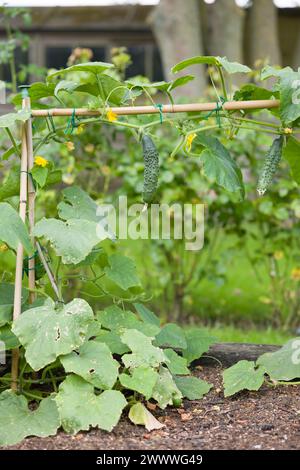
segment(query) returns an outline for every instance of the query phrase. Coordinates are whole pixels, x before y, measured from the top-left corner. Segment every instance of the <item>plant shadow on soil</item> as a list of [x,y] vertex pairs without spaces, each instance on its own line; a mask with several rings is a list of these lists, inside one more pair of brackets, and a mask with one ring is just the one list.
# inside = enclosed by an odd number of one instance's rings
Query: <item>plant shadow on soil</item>
[[273,387],[265,385],[257,392],[242,392],[231,398],[224,398],[222,386],[221,367],[210,367],[197,366],[193,371],[194,375],[206,380],[215,386],[202,400],[192,401],[185,400],[182,407],[178,409],[168,408],[164,411],[157,409],[152,413],[166,426],[159,430],[148,432],[142,427],[131,424],[127,418],[123,417],[117,427],[110,433],[95,429],[88,432],[81,432],[74,437],[61,432],[56,437],[40,438],[28,438],[17,445],[12,446],[7,449],[32,450],[97,450],[101,449],[110,450],[165,450],[246,449],[250,450],[265,449],[300,449],[300,429],[299,386],[283,386]]

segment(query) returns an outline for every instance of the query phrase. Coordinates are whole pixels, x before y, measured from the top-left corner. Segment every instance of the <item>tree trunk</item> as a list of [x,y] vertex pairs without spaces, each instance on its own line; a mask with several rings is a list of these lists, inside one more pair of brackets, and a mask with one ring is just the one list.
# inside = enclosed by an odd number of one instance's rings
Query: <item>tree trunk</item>
[[253,4],[250,10],[250,22],[249,26],[250,32],[250,40],[249,49],[252,66],[258,60],[267,60],[272,65],[281,65],[281,56],[279,44],[278,27],[278,17],[277,9],[272,0],[253,0]]
[[192,56],[203,55],[203,47],[202,42],[199,0],[190,0],[186,1],[180,0],[161,0],[150,16],[149,21],[153,29],[161,53],[165,77],[166,80],[174,79],[177,76],[189,73],[193,74],[196,78],[184,87],[184,95],[191,97],[200,97],[206,85],[205,72],[204,66],[194,66],[183,73],[174,76],[171,72],[171,68],[177,63]]
[[208,40],[207,49],[209,55],[220,56],[227,56],[228,60],[243,63],[243,40],[244,20],[245,14],[244,10],[236,5],[235,0],[217,0],[216,2],[207,6],[206,16],[207,14]]

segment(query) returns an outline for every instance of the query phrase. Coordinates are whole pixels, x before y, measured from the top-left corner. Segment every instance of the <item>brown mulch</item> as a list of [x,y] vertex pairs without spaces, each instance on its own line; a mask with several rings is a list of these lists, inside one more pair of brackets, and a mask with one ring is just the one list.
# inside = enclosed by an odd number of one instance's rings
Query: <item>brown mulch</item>
[[116,450],[161,450],[247,449],[289,449],[293,450],[300,449],[300,411],[299,386],[288,386],[270,387],[266,385],[258,392],[243,392],[231,398],[224,398],[221,385],[221,369],[216,367],[197,367],[194,374],[214,384],[214,387],[203,400],[195,401],[185,401],[183,407],[179,409],[155,410],[154,414],[164,424],[166,428],[148,433],[143,427],[133,425],[124,417],[112,433],[108,433],[98,430],[93,430],[89,432],[82,432],[75,436],[71,436],[60,432],[56,437],[42,438],[29,438],[17,445],[9,447],[9,449],[32,450],[69,450],[78,449],[91,450],[95,449]]

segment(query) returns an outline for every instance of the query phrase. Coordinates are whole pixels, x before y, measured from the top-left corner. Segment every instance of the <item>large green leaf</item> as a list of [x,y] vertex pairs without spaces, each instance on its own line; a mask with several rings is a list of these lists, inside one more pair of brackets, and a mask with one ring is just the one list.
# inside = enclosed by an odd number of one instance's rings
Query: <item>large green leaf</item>
[[76,64],[64,69],[59,70],[49,75],[48,76],[48,80],[50,80],[55,77],[59,75],[64,75],[71,72],[80,72],[91,73],[96,75],[100,74],[106,70],[107,70],[114,67],[114,65],[110,63],[98,62],[88,62],[86,63],[80,64]]
[[180,391],[181,391],[182,395],[190,400],[197,400],[202,398],[212,387],[212,385],[201,379],[194,377],[174,377],[175,383]]
[[220,67],[222,66],[226,72],[230,74],[239,73],[246,73],[251,72],[250,68],[242,64],[236,62],[232,62],[228,61],[226,57],[202,56],[196,56],[185,60],[177,64],[172,68],[172,73],[176,73],[192,65],[201,64],[214,65]]
[[132,376],[124,373],[120,375],[119,380],[123,387],[136,391],[141,394],[145,396],[146,399],[149,399],[152,395],[153,389],[157,381],[158,377],[158,373],[150,367],[145,365],[142,365],[132,370]]
[[228,74],[243,73],[247,73],[251,72],[251,69],[247,66],[244,65],[237,62],[232,62],[228,61],[226,57],[217,57],[217,60]]
[[19,121],[23,122],[27,121],[30,117],[31,115],[29,111],[22,110],[20,111],[15,113],[11,113],[4,115],[0,116],[0,128],[4,128],[13,126],[14,125]]
[[243,390],[253,390],[257,391],[262,385],[264,381],[264,375],[265,371],[264,367],[257,367],[253,361],[241,360],[223,372],[224,392],[225,397],[231,396]]
[[127,290],[132,287],[140,286],[140,281],[137,275],[136,270],[136,266],[133,260],[125,256],[117,254],[113,254],[108,258],[109,266],[104,269],[106,276],[124,290]]
[[82,299],[74,299],[73,301],[56,309],[54,302],[50,302],[46,305],[40,307],[32,308],[24,312],[14,324],[12,330],[26,350],[25,356],[31,367],[35,370],[39,370],[43,367],[51,363],[59,356],[69,353],[83,344],[86,336],[89,324],[93,319],[93,311],[87,302]]
[[181,349],[186,349],[187,345],[185,334],[182,328],[177,325],[173,323],[169,323],[164,325],[159,333],[155,339],[155,345],[160,346],[171,347]]
[[73,219],[82,219],[96,222],[100,219],[97,213],[98,206],[95,202],[85,191],[80,188],[76,186],[65,188],[62,193],[64,200],[58,204],[58,209],[59,217],[64,220]]
[[300,378],[300,337],[289,340],[282,348],[277,351],[272,353],[266,353],[259,357],[257,361],[257,364],[262,366],[271,379],[276,380],[288,381]]
[[[54,96],[55,85],[53,84],[46,84],[42,82],[37,82],[33,84],[29,88],[28,92],[31,99],[31,104],[33,104],[37,102],[41,99],[50,97]],[[16,106],[21,105],[22,101],[22,93],[18,93],[13,99],[12,101]],[[29,115],[30,117],[30,112]]]
[[299,104],[300,100],[300,71],[296,72],[292,71],[281,72],[279,85],[281,105],[280,106],[280,112],[281,120],[286,124],[290,124],[297,120],[300,116],[300,108]]
[[14,208],[7,203],[0,203],[0,218],[1,222],[0,227],[0,240],[6,243],[10,247],[15,250],[17,250],[18,244],[22,243],[27,253],[29,254],[33,252],[33,250],[27,229],[25,225],[22,221],[19,215]]
[[66,222],[56,219],[48,219],[44,218],[37,223],[34,229],[34,235],[37,237],[45,237],[51,244],[58,256],[61,256],[64,264],[77,264],[85,259],[87,256],[98,243],[108,237],[110,234],[105,234],[102,230],[98,232],[98,223],[87,220],[79,219],[70,219]]
[[168,405],[173,403],[173,400],[177,400],[182,398],[183,396],[181,392],[174,381],[172,376],[168,370],[164,367],[160,367],[159,373],[159,377],[154,388],[152,396],[157,402],[160,408],[164,409]]
[[60,425],[60,421],[56,404],[52,397],[45,398],[41,401],[38,409],[34,411],[29,410],[26,398],[16,394],[10,390],[5,390],[0,396],[0,445],[4,446],[9,445],[13,445],[21,441],[28,436],[32,436],[45,437],[56,434],[57,430]]
[[300,142],[293,137],[289,137],[286,146],[283,146],[282,154],[283,158],[287,160],[289,164],[292,177],[297,184],[300,185]]
[[82,345],[77,352],[73,352],[59,358],[66,372],[72,372],[78,375],[98,388],[103,389],[111,389],[117,381],[119,365],[117,361],[113,359],[110,349],[106,344],[91,340]]
[[176,73],[190,66],[198,64],[216,65],[220,65],[216,57],[212,56],[196,56],[182,61],[177,64],[171,69],[172,73]]
[[165,425],[159,422],[142,403],[138,402],[131,407],[130,410],[128,417],[134,424],[139,425],[144,425],[148,431],[151,431],[155,429],[160,429],[164,427]]
[[152,339],[140,332],[136,330],[132,329],[127,329],[121,336],[121,340],[129,347],[133,354],[125,354],[122,358],[123,362],[127,368],[133,368],[145,365],[148,365],[152,367],[158,367],[162,362],[166,363],[168,360],[161,349],[152,345]]
[[195,140],[195,144],[205,148],[203,149],[200,155],[200,157],[203,163],[203,173],[208,179],[210,181],[214,182],[225,189],[230,192],[237,192],[242,199],[244,197],[245,191],[242,176],[240,169],[230,155],[228,151],[218,139],[214,137],[211,137],[198,134],[197,138]]
[[166,364],[168,368],[172,374],[185,375],[191,374],[187,366],[187,359],[179,355],[172,349],[165,349],[164,352],[165,356],[168,358],[169,362]]
[[186,334],[187,348],[183,351],[183,355],[187,360],[189,365],[193,360],[200,358],[202,354],[208,351],[210,346],[215,342],[216,338],[211,336],[204,330],[200,328],[192,328],[188,330],[187,329]]
[[108,307],[103,311],[98,313],[98,318],[103,328],[106,328],[117,334],[122,332],[126,329],[135,329],[142,332],[147,336],[153,337],[159,332],[159,328],[155,325],[146,323],[140,321],[134,313],[130,311],[125,311],[115,305],[111,305],[113,306]]
[[59,412],[62,426],[66,432],[74,434],[81,430],[89,430],[91,426],[99,428],[110,432],[118,422],[120,418],[122,411],[127,404],[127,401],[121,392],[114,390],[107,390],[99,395],[95,395],[93,385],[85,381],[80,377],[73,375],[69,375],[59,387],[59,392],[55,398]]
[[192,75],[185,75],[187,76],[182,76],[172,81],[167,82],[163,81],[151,83],[152,82],[146,83],[135,79],[127,80],[127,83],[135,88],[146,89],[153,88],[162,91],[170,93],[173,90],[181,86],[183,86],[196,78]]
[[75,91],[87,93],[88,95],[99,96],[103,101],[107,101],[108,104],[118,105],[122,104],[126,100],[128,96],[126,83],[123,83],[104,73],[98,76],[94,82],[90,81],[88,82],[90,83],[80,84]]
[[[15,288],[14,284],[5,283],[1,283],[0,286],[0,327],[4,325],[12,320],[12,315],[14,300],[14,292]],[[22,305],[24,305],[27,301],[29,293],[27,289],[22,289]]]

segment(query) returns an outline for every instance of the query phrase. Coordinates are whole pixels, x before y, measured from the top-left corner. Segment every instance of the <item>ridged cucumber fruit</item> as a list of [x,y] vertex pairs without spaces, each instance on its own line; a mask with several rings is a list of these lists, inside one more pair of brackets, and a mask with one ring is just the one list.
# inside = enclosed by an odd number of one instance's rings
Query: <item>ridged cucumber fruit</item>
[[157,189],[158,184],[159,168],[159,155],[155,145],[151,137],[147,135],[143,135],[142,140],[143,154],[145,167],[144,168],[144,175],[143,196],[143,200],[146,204],[150,204],[154,199]]
[[271,183],[281,160],[284,137],[280,136],[273,141],[273,143],[268,152],[260,175],[257,187],[257,191],[259,195],[263,195]]

